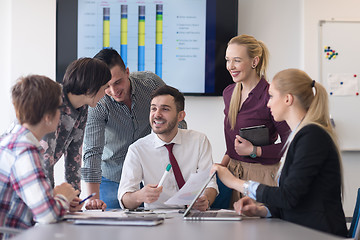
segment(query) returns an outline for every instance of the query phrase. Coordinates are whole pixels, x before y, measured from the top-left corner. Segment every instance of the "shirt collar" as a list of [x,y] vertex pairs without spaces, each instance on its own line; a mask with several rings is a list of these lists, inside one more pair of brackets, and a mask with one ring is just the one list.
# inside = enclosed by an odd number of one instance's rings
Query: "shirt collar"
[[255,87],[249,94],[249,95],[253,95],[259,99],[261,98],[265,91],[265,93],[267,93],[267,89],[269,84],[268,83],[264,78],[261,78],[259,82]]
[[136,89],[136,84],[132,77],[129,75],[130,86],[131,90],[130,88],[131,93],[131,97],[133,97],[135,95]]
[[30,143],[36,146],[36,147],[39,151],[43,151],[43,148],[41,146],[39,141],[38,140],[29,129],[26,128],[19,124],[16,124],[12,130],[11,131],[12,134],[16,134],[18,133],[25,132],[25,135],[28,143]]
[[153,137],[154,141],[154,147],[157,148],[164,146],[164,145],[172,143],[177,144],[181,144],[182,129],[178,129],[178,131],[176,135],[171,141],[170,143],[167,143],[162,140],[152,131],[151,133]]

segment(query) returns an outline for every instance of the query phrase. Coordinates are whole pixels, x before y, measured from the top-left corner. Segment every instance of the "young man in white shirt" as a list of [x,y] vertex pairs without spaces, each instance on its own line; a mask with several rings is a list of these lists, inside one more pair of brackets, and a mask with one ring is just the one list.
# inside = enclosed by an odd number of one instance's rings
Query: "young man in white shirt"
[[[151,103],[149,120],[152,128],[152,133],[138,140],[129,147],[124,163],[118,194],[119,203],[122,208],[133,209],[139,207],[143,202],[145,207],[150,209],[157,208],[182,207],[184,206],[168,206],[163,203],[179,190],[179,185],[174,174],[173,166],[170,173],[161,187],[157,186],[169,162],[169,153],[165,145],[173,143],[174,145],[172,151],[177,162],[184,180],[186,181],[192,173],[208,169],[213,164],[211,146],[207,138],[204,134],[191,130],[178,129],[178,123],[183,120],[185,116],[184,107],[184,96],[176,89],[169,86],[163,86],[156,90],[151,97]],[[218,193],[218,189],[214,178],[204,192],[203,196],[199,198],[193,208],[203,211],[209,208]],[[139,190],[139,183],[143,181],[144,187]]]

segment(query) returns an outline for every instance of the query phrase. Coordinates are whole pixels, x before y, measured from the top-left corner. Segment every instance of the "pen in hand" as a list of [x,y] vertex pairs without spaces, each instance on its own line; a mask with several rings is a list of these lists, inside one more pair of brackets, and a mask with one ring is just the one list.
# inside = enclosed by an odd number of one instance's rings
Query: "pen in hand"
[[167,176],[168,175],[171,168],[172,167],[171,164],[168,164],[164,173],[158,185],[158,187],[160,187],[164,184],[163,183],[165,180]]
[[79,206],[80,205],[87,200],[92,197],[96,195],[96,193],[93,193],[91,194],[79,202]]

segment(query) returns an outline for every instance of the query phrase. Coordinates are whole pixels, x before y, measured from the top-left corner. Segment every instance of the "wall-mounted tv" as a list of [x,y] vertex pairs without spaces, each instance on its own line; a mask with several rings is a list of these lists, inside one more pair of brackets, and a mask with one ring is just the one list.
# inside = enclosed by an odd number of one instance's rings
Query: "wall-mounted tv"
[[224,55],[227,43],[230,38],[237,35],[237,28],[238,0],[110,0],[106,1],[98,0],[57,0],[56,81],[61,82],[67,65],[72,61],[81,57],[92,57],[103,48],[114,48],[120,53],[130,72],[147,70],[156,73],[168,84],[177,88],[185,94],[190,95],[219,96],[223,90],[232,80],[225,67]]

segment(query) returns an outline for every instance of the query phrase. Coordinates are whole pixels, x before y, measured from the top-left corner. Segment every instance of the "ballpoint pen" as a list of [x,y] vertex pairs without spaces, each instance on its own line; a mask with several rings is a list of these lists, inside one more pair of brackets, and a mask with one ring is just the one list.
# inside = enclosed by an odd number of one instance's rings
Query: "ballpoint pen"
[[79,202],[79,206],[81,204],[90,198],[96,195],[96,193],[93,193],[91,194]]
[[168,164],[164,173],[158,185],[158,187],[162,186],[164,181],[165,181],[166,178],[169,173],[170,170],[172,166],[170,165],[172,164]]

